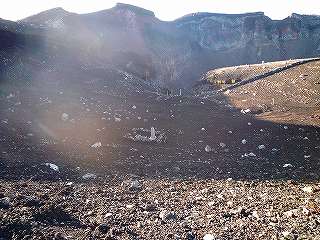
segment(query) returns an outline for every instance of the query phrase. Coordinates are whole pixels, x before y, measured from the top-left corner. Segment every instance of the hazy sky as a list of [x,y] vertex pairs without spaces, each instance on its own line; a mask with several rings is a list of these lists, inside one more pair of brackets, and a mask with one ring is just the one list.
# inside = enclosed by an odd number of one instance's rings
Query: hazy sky
[[105,0],[0,0],[0,18],[12,20],[17,20],[54,7],[62,7],[67,10],[72,12],[83,13],[92,12],[113,7],[118,2],[123,2],[143,7],[150,10],[154,11],[157,17],[163,20],[172,20],[189,13],[202,11],[221,13],[238,13],[258,11],[263,11],[265,14],[273,19],[282,19],[290,15],[294,12],[305,14],[315,14],[320,15],[320,0],[125,0],[121,1]]

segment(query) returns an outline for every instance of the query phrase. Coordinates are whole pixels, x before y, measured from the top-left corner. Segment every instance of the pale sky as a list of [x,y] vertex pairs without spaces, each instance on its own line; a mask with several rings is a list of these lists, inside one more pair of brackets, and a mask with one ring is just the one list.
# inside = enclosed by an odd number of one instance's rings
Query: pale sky
[[320,0],[122,0],[115,1],[113,0],[0,0],[0,18],[11,20],[18,20],[51,8],[57,7],[61,7],[68,11],[79,13],[88,13],[113,7],[118,2],[126,3],[142,7],[155,12],[156,16],[162,20],[172,20],[187,14],[195,12],[235,13],[263,11],[265,14],[273,19],[282,19],[290,15],[294,12],[304,14],[313,14],[320,15]]

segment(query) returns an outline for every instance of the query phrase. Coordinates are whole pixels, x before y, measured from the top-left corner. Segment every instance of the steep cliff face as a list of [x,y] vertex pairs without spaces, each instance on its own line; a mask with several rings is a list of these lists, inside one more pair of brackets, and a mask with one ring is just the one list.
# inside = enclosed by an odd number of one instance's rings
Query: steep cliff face
[[[282,54],[291,54],[283,51],[291,41],[295,42],[300,41],[309,41],[313,45],[319,47],[320,17],[314,16],[307,16],[295,14],[281,21],[274,21],[267,17],[261,12],[256,13],[231,15],[203,13],[195,14],[176,20],[176,25],[187,33],[189,38],[194,40],[203,48],[215,51],[221,51],[236,48],[243,48],[253,43],[258,49],[256,53],[259,57],[264,58],[262,49],[268,47],[275,47],[278,51],[279,56]],[[305,54],[300,48],[300,50],[292,53],[293,54]]]
[[[64,62],[74,59],[79,64],[87,67],[94,66],[109,66],[133,74],[142,80],[157,86],[178,87],[190,87],[207,70],[219,67],[295,58],[313,57],[320,54],[320,17],[295,14],[283,20],[277,21],[272,20],[261,12],[242,14],[227,14],[199,13],[191,14],[170,22],[165,22],[156,18],[153,12],[137,7],[125,4],[118,4],[113,8],[93,13],[85,14],[70,13],[60,8],[49,10],[15,23],[6,24],[21,30],[17,33],[24,35],[37,39],[37,52],[29,51],[27,55],[37,58],[52,58],[52,55],[57,59],[50,64],[57,64],[58,60]],[[17,34],[16,30],[1,27],[1,41],[6,42],[11,33]],[[26,50],[32,46],[27,45],[24,41],[16,47]]]
[[207,67],[207,61],[214,66],[227,66],[266,61],[270,61],[294,58],[299,58],[316,56],[319,54],[320,38],[319,32],[320,28],[319,22],[320,17],[314,16],[306,16],[295,14],[281,21],[274,21],[267,17],[262,12],[254,13],[233,15],[202,13],[194,14],[184,17],[175,21],[177,26],[185,32],[186,38],[191,39],[197,43],[207,57],[204,66]]

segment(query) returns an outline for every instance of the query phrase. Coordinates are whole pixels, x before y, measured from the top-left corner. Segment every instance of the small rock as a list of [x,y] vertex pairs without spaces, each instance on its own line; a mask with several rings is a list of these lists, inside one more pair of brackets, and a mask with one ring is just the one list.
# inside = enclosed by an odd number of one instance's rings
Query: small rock
[[294,237],[291,232],[287,231],[283,231],[285,232],[282,232],[283,237],[286,239],[291,239],[289,240],[294,239]]
[[248,153],[245,153],[245,154],[241,156],[246,157],[257,157],[255,156],[257,155],[252,152]]
[[99,225],[98,228],[100,232],[105,234],[106,233],[108,232],[110,228],[109,227],[107,224],[103,223]]
[[213,149],[208,145],[206,145],[205,150],[207,152],[209,152]]
[[156,210],[157,208],[157,206],[153,204],[148,204],[146,205],[145,205],[143,209],[148,212],[152,212]]
[[246,144],[247,142],[246,138],[245,140],[244,138],[241,142],[242,144]]
[[24,205],[30,207],[32,207],[39,206],[41,203],[40,199],[36,198],[38,197],[30,196],[26,196],[24,199]]
[[162,211],[161,211],[159,215],[160,219],[164,220],[162,221],[169,220],[175,220],[177,217],[175,212],[171,211],[164,210]]
[[55,171],[59,172],[59,167],[56,165],[52,163],[45,163],[45,165],[49,167],[51,169]]
[[313,193],[314,191],[314,190],[311,186],[307,186],[301,189],[304,190],[302,191],[309,193]]
[[86,173],[86,174],[82,176],[82,179],[86,180],[95,179],[96,179],[97,176],[94,174],[90,173]]
[[92,145],[90,146],[93,148],[98,148],[102,146],[102,143],[101,142],[97,142]]
[[186,239],[189,240],[196,240],[196,235],[192,232],[188,232],[186,235]]
[[11,204],[10,203],[10,198],[6,197],[4,197],[0,199],[0,209],[7,209],[9,208]]
[[56,234],[55,232],[54,239],[55,240],[65,240],[68,239],[64,236],[65,235],[59,232],[57,232]]
[[292,217],[297,217],[298,215],[299,210],[298,209],[295,209],[291,210],[284,212],[284,216],[291,218]]
[[302,213],[307,216],[311,215],[310,214],[310,210],[304,207],[302,210]]
[[241,113],[246,114],[252,111],[249,109],[243,109],[242,108]]
[[204,234],[203,240],[213,240],[216,238],[211,234],[206,234],[205,236]]
[[227,147],[226,146],[226,144],[221,142],[220,144],[219,144],[221,148]]
[[121,118],[115,117],[114,120],[115,118],[115,122],[120,122],[121,120]]
[[259,145],[258,148],[260,150],[262,150],[266,148],[265,145]]
[[67,113],[63,113],[61,116],[61,120],[63,121],[67,121],[69,119],[69,115]]
[[253,211],[252,214],[252,216],[256,218],[256,219],[260,219],[259,215],[258,215],[257,211]]
[[291,164],[285,164],[284,163],[283,168],[293,167],[293,165]]
[[135,190],[139,190],[141,187],[141,185],[139,181],[138,180],[134,180],[132,181],[131,182],[129,188],[129,190],[134,191]]
[[73,184],[73,182],[67,182],[66,185],[68,186],[72,186]]

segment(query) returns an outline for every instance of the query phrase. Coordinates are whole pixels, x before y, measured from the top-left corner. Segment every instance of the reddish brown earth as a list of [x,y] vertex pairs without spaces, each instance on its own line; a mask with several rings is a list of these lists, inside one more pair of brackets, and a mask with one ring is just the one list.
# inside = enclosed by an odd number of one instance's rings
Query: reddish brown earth
[[[320,94],[320,61],[315,61],[297,66],[291,69],[286,70],[268,77],[246,84],[228,92],[226,95],[231,103],[238,108],[243,109],[251,108],[262,113],[255,115],[260,119],[269,120],[273,122],[287,123],[318,126],[320,125],[320,102],[319,98]],[[260,68],[263,68],[263,66],[268,64],[260,64]]]

